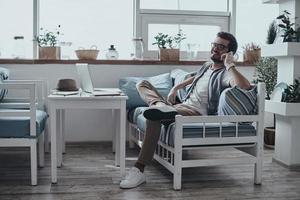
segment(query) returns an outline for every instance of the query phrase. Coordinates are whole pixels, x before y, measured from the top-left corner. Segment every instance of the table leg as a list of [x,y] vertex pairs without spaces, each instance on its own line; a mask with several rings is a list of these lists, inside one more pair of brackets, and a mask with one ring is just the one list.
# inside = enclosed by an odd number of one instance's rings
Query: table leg
[[57,123],[56,127],[57,133],[56,131],[57,139],[57,167],[61,167],[62,165],[62,120],[61,122],[62,116],[62,111],[61,109],[57,109],[56,114],[57,112],[57,119],[56,117]]
[[120,142],[119,140],[120,150],[119,148],[120,154],[120,172],[122,177],[126,176],[125,175],[125,166],[126,148],[126,112],[126,101],[122,101],[121,103],[120,116],[120,121],[119,134],[120,134],[119,138]]
[[[118,133],[118,129],[115,125],[114,128],[112,138],[112,152],[115,153],[116,151],[116,143],[115,145],[116,141],[116,136]],[[117,121],[116,118],[116,116],[115,109],[112,109],[112,117],[113,121]]]
[[120,112],[121,114],[120,110],[115,110],[116,114],[117,117],[115,118],[116,122],[114,138],[115,142],[115,164],[116,166],[120,166],[120,150],[121,152],[120,143],[120,126],[121,128],[120,123],[121,123],[120,121],[121,117],[120,119]]
[[63,108],[61,111],[61,125],[62,129],[61,127],[62,141],[62,153],[65,153],[66,152],[65,145],[65,111]]
[[51,173],[52,183],[57,183],[57,146],[56,141],[57,143],[56,132],[56,108],[54,108],[51,104],[50,106],[50,111],[49,109],[50,119],[50,124],[51,142]]

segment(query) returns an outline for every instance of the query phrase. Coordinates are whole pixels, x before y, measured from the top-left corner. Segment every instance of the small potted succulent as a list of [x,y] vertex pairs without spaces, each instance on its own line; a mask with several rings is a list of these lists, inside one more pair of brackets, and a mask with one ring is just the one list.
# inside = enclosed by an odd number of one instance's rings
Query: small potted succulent
[[179,53],[180,53],[179,49],[179,45],[182,40],[186,39],[185,34],[181,32],[183,31],[180,29],[178,33],[174,36],[171,36],[167,34],[159,33],[154,37],[154,38],[156,42],[152,43],[152,45],[157,45],[159,49],[159,57],[161,61],[178,61],[179,59]]
[[41,33],[36,38],[39,48],[39,59],[55,59],[53,60],[60,59],[60,57],[61,51],[59,46],[57,46],[58,40],[59,35],[61,34],[59,30],[60,29],[60,25],[58,25],[57,29],[54,31],[49,31],[43,28],[40,28]]
[[261,57],[261,47],[258,45],[252,42],[253,43],[249,43],[243,46],[244,51],[243,54],[244,62],[253,63],[254,63],[258,62]]

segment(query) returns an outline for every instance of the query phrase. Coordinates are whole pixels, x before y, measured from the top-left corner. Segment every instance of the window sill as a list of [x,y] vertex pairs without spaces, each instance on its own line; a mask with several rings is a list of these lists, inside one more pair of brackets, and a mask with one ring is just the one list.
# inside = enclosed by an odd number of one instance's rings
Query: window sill
[[[185,60],[179,61],[169,61],[149,60],[76,60],[50,60],[30,59],[0,59],[0,64],[73,64],[78,63],[99,64],[120,65],[201,65],[206,61],[183,61]],[[237,66],[255,66],[253,63],[241,62],[237,62]]]

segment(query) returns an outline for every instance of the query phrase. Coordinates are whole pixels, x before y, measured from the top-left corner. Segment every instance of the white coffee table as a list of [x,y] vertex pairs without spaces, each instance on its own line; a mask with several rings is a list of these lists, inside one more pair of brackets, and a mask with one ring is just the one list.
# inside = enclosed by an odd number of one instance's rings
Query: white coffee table
[[115,154],[115,165],[120,166],[120,172],[121,176],[125,176],[125,153],[126,149],[125,145],[126,141],[126,100],[129,98],[123,94],[116,96],[93,96],[89,94],[85,93],[81,93],[76,95],[69,95],[67,96],[50,94],[48,97],[48,104],[50,119],[51,148],[51,169],[52,183],[57,183],[57,166],[61,166],[62,160],[62,155],[64,143],[63,139],[64,123],[64,109],[109,109],[113,110],[115,114],[111,116],[116,117],[116,123],[120,126],[116,126],[115,133],[115,137],[113,137],[113,145],[116,149]]

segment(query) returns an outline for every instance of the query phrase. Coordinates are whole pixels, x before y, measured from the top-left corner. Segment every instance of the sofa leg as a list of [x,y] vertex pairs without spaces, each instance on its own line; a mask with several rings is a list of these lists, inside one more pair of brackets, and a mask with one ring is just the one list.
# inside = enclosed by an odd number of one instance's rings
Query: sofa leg
[[182,178],[182,169],[180,168],[176,169],[176,167],[173,175],[173,186],[174,190],[181,190],[181,186],[182,182],[181,184]]
[[254,183],[260,185],[262,182],[262,168],[263,164],[262,159],[258,159],[257,163],[255,163],[254,172]]
[[173,184],[174,190],[181,190],[182,178],[182,148],[177,147],[179,146],[180,145],[175,146],[177,145],[175,143],[174,164],[174,169],[173,180]]
[[38,156],[39,160],[38,158],[39,163],[39,167],[44,167],[44,156],[45,148],[44,144],[45,136],[43,133],[39,136],[38,141],[38,154],[39,158]]
[[32,140],[30,147],[30,152],[31,156],[30,154],[31,162],[31,185],[37,185],[37,145],[35,140]]
[[133,134],[135,130],[134,129],[128,122],[127,125],[128,130],[127,128],[128,131],[127,131],[129,138],[129,148],[132,149],[136,146],[135,145],[133,137],[134,137]]

